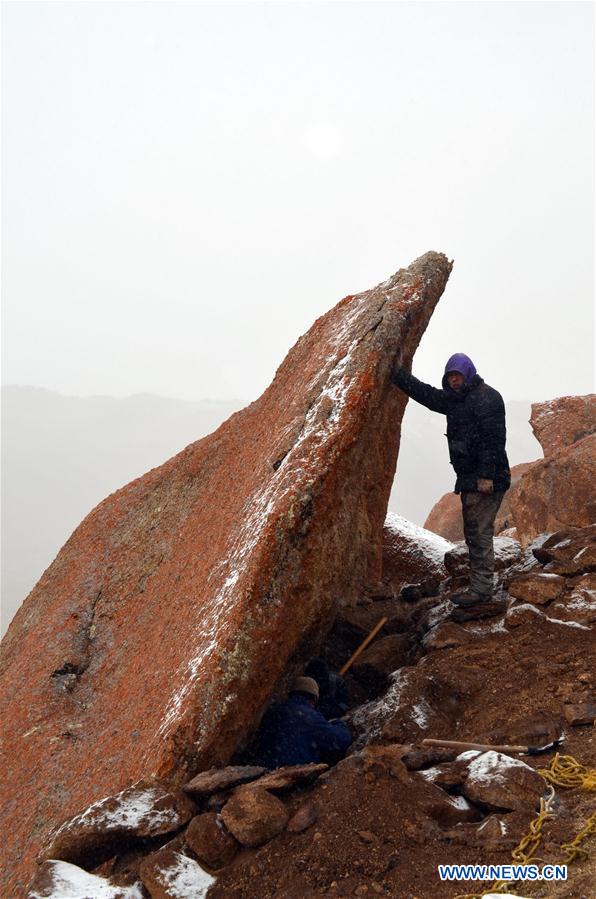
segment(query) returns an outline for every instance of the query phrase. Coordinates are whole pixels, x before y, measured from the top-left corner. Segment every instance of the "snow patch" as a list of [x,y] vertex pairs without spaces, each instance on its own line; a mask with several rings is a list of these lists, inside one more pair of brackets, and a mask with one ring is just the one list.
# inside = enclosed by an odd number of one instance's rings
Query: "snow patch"
[[464,796],[448,796],[449,800],[452,805],[457,808],[463,810],[467,810],[471,809],[471,805]]
[[352,722],[357,730],[362,731],[362,735],[356,743],[356,747],[364,745],[379,736],[385,722],[399,711],[404,691],[409,684],[409,673],[407,669],[399,669],[391,675],[391,684],[384,696],[359,707],[352,716]]
[[186,856],[176,852],[176,865],[162,872],[165,881],[166,881],[169,894],[176,899],[203,899],[215,881],[213,877],[201,868],[198,863]]
[[78,815],[66,822],[55,832],[56,837],[63,830],[93,821],[93,825],[108,830],[123,830],[134,831],[142,822],[149,828],[161,829],[164,825],[176,827],[179,823],[179,815],[175,808],[158,809],[154,808],[165,793],[156,787],[138,791],[123,800],[125,790],[113,797],[106,797],[95,802]]
[[566,621],[554,618],[546,617],[546,620],[549,622],[585,630],[591,630],[590,626],[580,624],[580,623],[573,621]]
[[504,783],[505,779],[504,775],[507,769],[515,768],[519,767],[533,771],[533,769],[525,763],[518,759],[513,758],[502,753],[491,750],[482,753],[472,761],[468,769],[468,776],[477,782],[491,782]]
[[423,555],[439,565],[443,564],[445,553],[454,548],[454,544],[434,533],[411,522],[407,519],[391,511],[386,517],[385,526],[390,532],[411,542],[416,544]]
[[50,860],[51,869],[52,885],[41,892],[28,892],[29,899],[92,899],[136,899],[143,899],[145,894],[140,883],[136,883],[132,886],[126,887],[112,885],[106,879],[87,872],[75,865],[62,861]]
[[411,717],[416,724],[423,730],[427,729],[429,724],[429,715],[432,711],[427,703],[423,700],[413,706],[411,712]]

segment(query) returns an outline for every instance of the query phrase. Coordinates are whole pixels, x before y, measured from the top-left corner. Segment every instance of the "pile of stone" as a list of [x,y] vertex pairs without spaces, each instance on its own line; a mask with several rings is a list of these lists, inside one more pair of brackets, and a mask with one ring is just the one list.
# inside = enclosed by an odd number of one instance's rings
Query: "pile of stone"
[[116,899],[179,899],[180,895],[204,896],[219,870],[230,864],[240,850],[262,846],[285,830],[299,834],[314,824],[317,812],[306,802],[291,815],[282,797],[297,788],[312,784],[329,767],[323,763],[281,768],[272,771],[256,766],[229,766],[200,773],[180,790],[171,791],[157,780],[143,780],[114,796],[102,799],[62,824],[53,834],[38,859],[40,867],[29,889],[29,899],[54,899],[72,894],[66,890],[82,888],[97,896],[112,896]]

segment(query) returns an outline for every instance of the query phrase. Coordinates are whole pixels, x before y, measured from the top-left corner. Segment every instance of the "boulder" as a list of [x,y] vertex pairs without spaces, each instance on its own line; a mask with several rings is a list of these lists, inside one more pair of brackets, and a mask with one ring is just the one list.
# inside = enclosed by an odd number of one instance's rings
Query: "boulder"
[[514,628],[525,625],[534,625],[537,618],[543,618],[544,614],[533,604],[525,603],[511,605],[507,611],[505,617],[505,624],[509,627]]
[[546,788],[544,780],[534,769],[520,760],[495,751],[489,751],[476,754],[469,765],[467,776],[461,788],[462,793],[473,802],[494,809],[525,810],[530,812],[536,808]]
[[42,863],[34,877],[27,892],[27,899],[66,899],[66,897],[83,897],[107,899],[144,899],[145,894],[140,883],[127,886],[119,886],[112,883],[106,878],[90,873],[75,865],[64,861],[56,860],[47,860]]
[[570,396],[562,397],[546,402],[532,404],[530,423],[534,434],[541,445],[546,458],[556,455],[559,451],[596,432],[596,394],[589,394],[582,396]]
[[510,595],[519,600],[543,606],[558,598],[566,588],[566,579],[556,574],[540,572],[532,572],[513,579],[508,586],[508,591]]
[[198,863],[182,853],[167,849],[163,849],[148,856],[140,866],[140,874],[142,882],[152,899],[204,899],[207,895],[209,889],[215,881],[211,875],[202,869]]
[[[424,528],[437,534],[454,543],[464,540],[461,500],[458,494],[451,492],[444,495],[435,505],[429,514],[424,524]],[[517,464],[511,468],[511,487],[506,493],[496,516],[494,534],[500,534],[504,531],[512,529],[513,518],[512,511],[517,492],[517,486],[523,474],[533,466],[535,462]],[[517,540],[517,535],[509,533],[504,536],[514,536]]]
[[213,869],[219,869],[230,863],[238,850],[239,845],[232,835],[227,832],[218,815],[212,812],[207,812],[193,818],[188,827],[185,834],[185,841],[187,845],[202,863]]
[[444,559],[445,553],[452,549],[452,544],[435,533],[420,527],[394,513],[389,513],[386,518],[383,535],[382,582],[386,591],[398,595],[404,585],[438,578],[442,579],[445,575]]
[[532,547],[532,552],[535,558],[544,565],[553,562],[585,562],[587,567],[594,562],[593,550],[596,546],[596,523],[582,528],[568,528],[550,535],[544,541],[539,541],[539,545]]
[[214,794],[254,780],[266,773],[267,769],[259,766],[228,766],[224,768],[213,768],[199,774],[189,782],[183,786],[183,791],[196,800],[200,800]]
[[227,829],[242,845],[250,847],[257,847],[269,841],[279,834],[285,827],[289,819],[289,814],[283,802],[264,789],[256,786],[251,788],[247,787],[238,789],[224,807],[221,813],[221,818]]
[[339,601],[352,601],[381,576],[383,526],[394,475],[405,396],[390,383],[396,349],[408,367],[452,268],[445,256],[430,252],[371,290],[347,297],[315,323],[290,351],[264,394],[209,435],[105,499],[80,524],[14,617],[1,646],[0,709],[6,753],[2,792],[5,864],[0,875],[0,895],[12,895],[29,879],[34,858],[53,826],[103,795],[114,794],[149,772],[180,785],[198,770],[225,765],[239,744],[247,738],[272,694],[283,690],[309,654],[317,651],[334,619]]
[[549,610],[551,615],[556,619],[577,623],[588,626],[596,623],[596,572],[592,572],[571,580],[571,589],[562,599],[551,606]]
[[596,462],[596,434],[592,434],[564,448],[533,466],[521,478],[513,511],[513,519],[521,544],[527,546],[538,534],[554,532],[568,527],[584,527],[596,521],[596,499],[593,474]]
[[161,836],[178,830],[192,818],[195,809],[192,803],[181,794],[175,796],[158,783],[147,780],[139,782],[114,796],[104,798],[94,803],[82,812],[63,823],[52,835],[40,855],[41,859],[58,859],[94,867],[120,847],[127,847],[143,839]]

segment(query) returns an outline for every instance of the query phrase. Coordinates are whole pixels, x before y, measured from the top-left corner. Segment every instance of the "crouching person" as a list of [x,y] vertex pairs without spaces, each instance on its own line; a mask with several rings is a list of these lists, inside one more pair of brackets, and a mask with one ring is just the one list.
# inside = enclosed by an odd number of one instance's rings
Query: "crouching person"
[[352,741],[352,735],[347,725],[341,720],[328,721],[316,708],[319,696],[319,688],[316,681],[309,677],[298,677],[294,680],[288,699],[284,702],[273,705],[264,715],[258,735],[255,756],[255,763],[271,769],[284,766],[326,762],[333,765],[344,756]]

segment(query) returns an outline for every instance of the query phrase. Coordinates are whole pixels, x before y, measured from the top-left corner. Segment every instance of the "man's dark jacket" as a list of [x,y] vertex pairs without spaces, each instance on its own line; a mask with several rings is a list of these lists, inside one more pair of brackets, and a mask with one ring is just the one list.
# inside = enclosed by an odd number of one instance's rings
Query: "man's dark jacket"
[[341,721],[328,721],[311,704],[308,699],[300,694],[291,694],[287,701],[271,707],[264,716],[259,733],[259,744],[256,752],[255,763],[268,768],[275,768],[283,766],[325,762],[334,763],[341,759],[352,742],[352,736],[346,724]]
[[451,463],[457,475],[455,493],[477,492],[477,479],[492,479],[494,492],[504,492],[509,488],[511,481],[508,459],[505,451],[506,433],[504,402],[500,394],[488,385],[477,374],[457,392],[450,389],[446,374],[442,380],[443,389],[436,388],[419,380],[401,367],[393,371],[392,382],[414,400],[432,410],[447,415],[447,435]]

